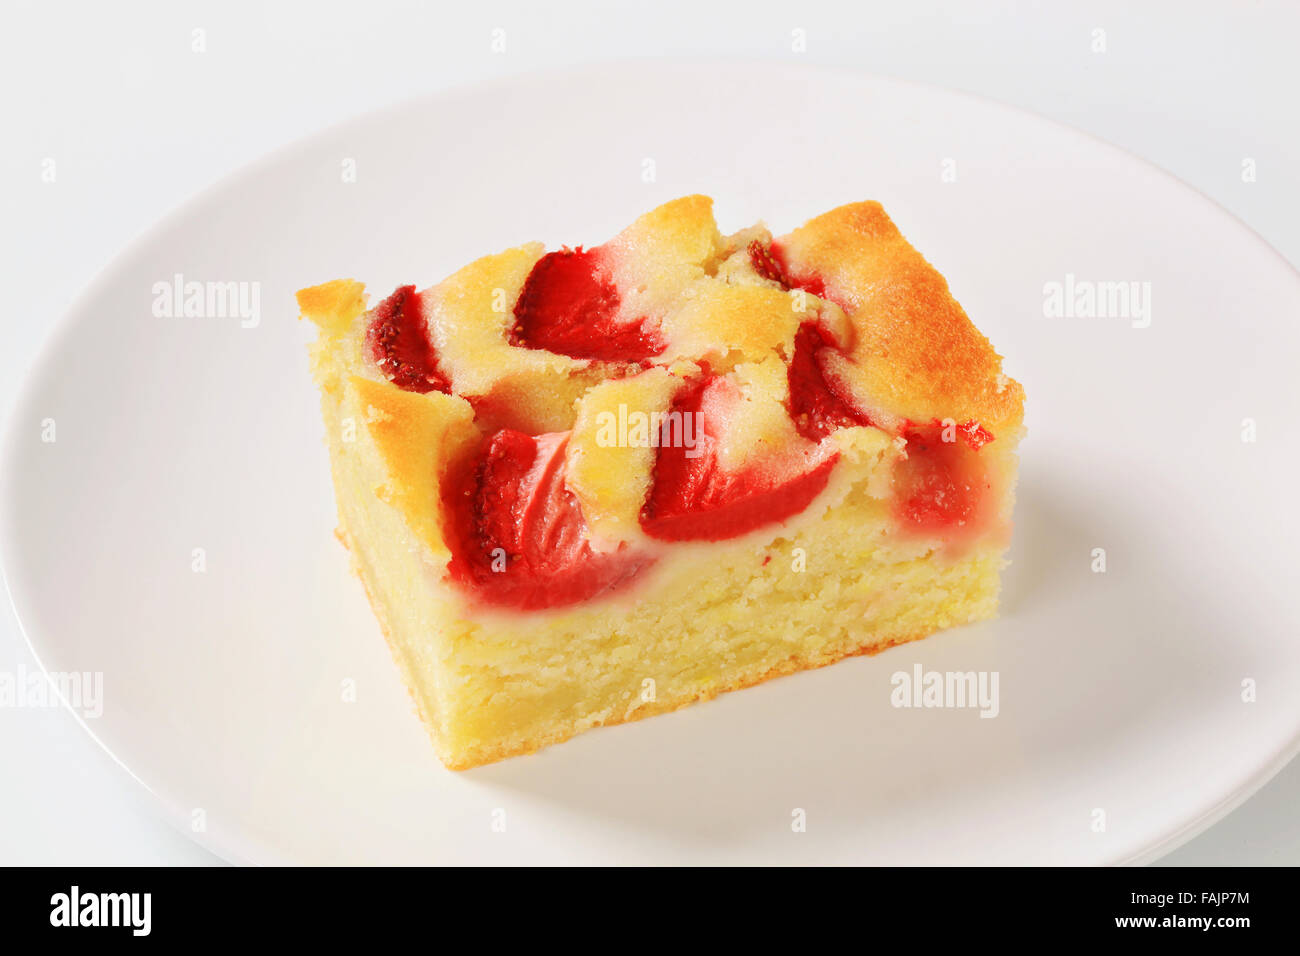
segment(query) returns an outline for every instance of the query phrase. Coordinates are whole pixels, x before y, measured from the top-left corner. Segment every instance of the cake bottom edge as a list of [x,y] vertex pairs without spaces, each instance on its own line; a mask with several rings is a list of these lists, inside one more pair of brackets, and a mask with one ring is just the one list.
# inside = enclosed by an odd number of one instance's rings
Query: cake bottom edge
[[858,656],[872,656],[896,646],[930,637],[939,631],[928,631],[907,636],[875,639],[819,656],[793,656],[785,661],[753,673],[737,673],[725,684],[680,694],[665,700],[659,700],[622,714],[616,713],[595,723],[575,720],[529,739],[502,742],[448,754],[442,747],[433,728],[425,721],[441,761],[449,770],[464,771],[499,762],[514,757],[529,755],[569,740],[590,730],[615,727],[655,716],[659,716],[712,700],[724,694],[746,689],[783,677],[818,669]]

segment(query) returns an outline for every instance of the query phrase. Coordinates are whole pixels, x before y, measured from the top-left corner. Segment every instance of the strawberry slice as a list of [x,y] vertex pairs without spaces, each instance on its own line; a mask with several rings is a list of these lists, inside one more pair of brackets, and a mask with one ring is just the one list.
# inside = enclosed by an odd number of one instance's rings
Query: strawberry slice
[[587,527],[578,502],[565,486],[565,454],[568,432],[533,436],[508,428],[492,434],[477,461],[469,467],[457,487],[462,504],[447,502],[453,514],[462,516],[450,569],[455,580],[472,586],[485,603],[523,610],[551,608],[579,603],[626,586],[654,560],[625,548],[609,553],[594,553],[587,542]]
[[389,381],[405,390],[421,393],[436,391],[447,393],[451,390],[449,380],[438,369],[437,355],[428,337],[420,300],[413,284],[399,288],[375,307],[366,335],[366,341],[371,358]]
[[978,449],[993,437],[975,422],[956,428],[956,434],[946,437],[944,425],[937,422],[927,426],[909,425],[904,433],[907,458],[897,466],[894,481],[895,494],[894,505],[895,515],[903,527],[917,533],[949,536],[976,532],[986,520],[991,500],[989,479],[978,454]]
[[668,423],[654,464],[652,487],[641,513],[641,527],[651,537],[667,541],[722,541],[801,513],[826,486],[837,457],[831,456],[803,469],[784,470],[751,468],[740,472],[726,472],[719,463],[718,446],[723,422],[712,420],[705,407],[723,404],[709,402],[710,390],[722,390],[728,386],[721,377],[709,376],[684,387],[675,398],[671,412],[695,416],[697,444],[690,450],[681,442],[671,443]]
[[[894,511],[899,522],[905,529],[922,534],[965,534],[986,518],[989,483],[977,452],[995,437],[975,420],[957,425],[936,420],[927,426],[906,422],[901,433],[906,442],[907,458],[899,464],[895,476]],[[831,336],[815,322],[803,323],[796,336],[794,353],[788,369],[791,414],[800,435],[817,442],[840,427],[876,424],[842,395],[837,380],[825,373],[824,357],[837,346]]]
[[576,358],[632,362],[641,362],[664,351],[667,344],[643,319],[629,323],[615,321],[622,296],[604,267],[604,253],[600,247],[584,251],[579,247],[545,254],[535,265],[526,280],[515,308],[511,340],[514,345],[546,350]]
[[773,242],[765,247],[760,240],[753,240],[747,248],[753,268],[761,277],[777,282],[787,291],[797,289],[807,292],[820,298],[827,298],[827,292],[824,281],[821,277],[813,274],[805,275],[794,275],[787,265],[783,251],[777,243]]
[[789,387],[791,416],[800,434],[812,441],[819,441],[840,427],[872,424],[870,418],[844,399],[825,373],[822,362],[826,351],[838,348],[833,338],[818,322],[804,322],[796,334],[794,352],[788,368],[787,378]]

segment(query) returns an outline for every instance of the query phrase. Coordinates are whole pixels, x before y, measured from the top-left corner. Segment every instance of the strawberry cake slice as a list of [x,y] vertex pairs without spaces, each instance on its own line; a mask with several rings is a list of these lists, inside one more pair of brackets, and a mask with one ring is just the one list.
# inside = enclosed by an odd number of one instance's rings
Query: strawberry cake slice
[[340,279],[299,292],[299,308],[320,327],[311,362],[320,390],[339,514],[339,530],[436,749],[448,768],[462,769],[539,749],[590,728],[649,716],[781,675],[885,648],[994,615],[1010,530],[1024,394],[932,268],[873,201],[842,206],[775,240],[762,225],[723,237],[706,196],[667,202],[603,245],[550,251],[532,243],[479,259],[431,288],[401,287],[369,307],[361,283]]

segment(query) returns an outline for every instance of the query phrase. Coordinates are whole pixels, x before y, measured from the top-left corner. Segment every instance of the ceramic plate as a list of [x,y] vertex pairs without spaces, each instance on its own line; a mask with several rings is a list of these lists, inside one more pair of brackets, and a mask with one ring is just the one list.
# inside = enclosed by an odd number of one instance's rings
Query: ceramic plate
[[[1296,606],[1300,276],[1238,220],[1163,172],[1083,134],[986,101],[864,75],[765,67],[760,97],[746,65],[643,63],[526,77],[426,99],[345,123],[224,180],[160,224],[97,278],[58,327],[12,415],[4,457],[0,536],[9,591],[35,654],[51,673],[102,675],[102,696],[83,724],[200,841],[231,860],[265,863],[1111,863],[1152,859],[1223,815],[1281,767],[1300,741],[1300,659]],[[431,284],[474,257],[525,241],[598,244],[652,205],[691,192],[711,193],[724,232],[764,218],[778,233],[840,203],[875,197],[947,280],[1029,394],[1016,530],[1000,619],[630,725],[591,733],[540,754],[457,774],[437,763],[333,530],[334,503],[294,290],[337,276],[357,276],[380,294],[402,283]],[[896,673],[996,674],[998,709],[894,707]],[[173,290],[195,281],[205,293],[191,308]]]

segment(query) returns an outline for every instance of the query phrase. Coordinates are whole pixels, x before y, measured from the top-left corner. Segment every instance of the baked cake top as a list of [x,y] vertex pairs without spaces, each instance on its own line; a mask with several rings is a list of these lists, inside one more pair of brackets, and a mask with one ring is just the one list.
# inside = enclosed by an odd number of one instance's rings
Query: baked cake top
[[[653,559],[652,543],[729,538],[798,514],[819,494],[845,447],[889,439],[918,458],[942,424],[959,434],[967,456],[1003,435],[1015,442],[1023,419],[1023,389],[1001,371],[1001,359],[951,295],[943,277],[905,240],[877,202],[861,202],[833,209],[777,240],[761,225],[724,238],[718,231],[708,197],[690,195],[654,209],[604,245],[547,251],[537,242],[483,257],[423,292],[404,285],[367,312],[362,284],[343,279],[299,292],[301,312],[317,323],[316,372],[325,390],[354,389],[388,478],[381,490],[452,576],[502,605],[527,608],[581,600],[619,587]],[[927,500],[908,504],[905,517],[924,529],[967,523],[972,505],[956,492],[968,482],[946,473],[919,481]]]

